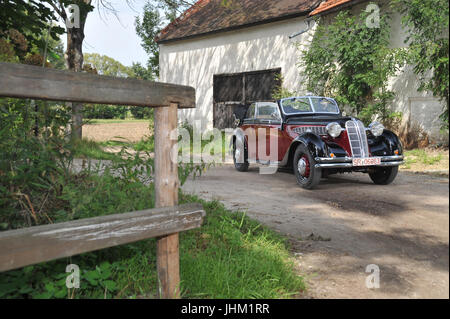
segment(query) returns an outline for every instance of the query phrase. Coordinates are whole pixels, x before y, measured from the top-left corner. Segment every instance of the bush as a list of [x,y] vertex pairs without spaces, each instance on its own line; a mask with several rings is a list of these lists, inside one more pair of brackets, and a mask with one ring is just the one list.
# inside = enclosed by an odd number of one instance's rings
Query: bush
[[153,117],[154,111],[153,113],[153,108],[137,107],[130,107],[130,109],[132,116],[136,119],[149,119]]
[[89,105],[84,105],[83,113],[85,118],[92,119],[126,119],[128,111],[128,107],[124,106],[102,105],[97,104],[93,105],[87,104]]

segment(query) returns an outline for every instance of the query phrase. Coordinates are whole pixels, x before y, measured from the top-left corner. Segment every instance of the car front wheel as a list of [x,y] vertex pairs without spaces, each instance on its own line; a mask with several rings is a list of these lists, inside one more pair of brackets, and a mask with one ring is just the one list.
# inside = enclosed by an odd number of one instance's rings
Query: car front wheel
[[369,175],[373,182],[378,185],[387,185],[392,183],[396,177],[398,173],[398,166],[393,166],[391,167],[378,167],[373,170],[373,171],[369,172]]
[[313,157],[308,150],[302,143],[297,148],[297,149],[294,155],[293,166],[295,174],[298,184],[302,187],[306,189],[312,189],[319,184],[321,177],[322,173],[320,168],[315,167],[316,163]]

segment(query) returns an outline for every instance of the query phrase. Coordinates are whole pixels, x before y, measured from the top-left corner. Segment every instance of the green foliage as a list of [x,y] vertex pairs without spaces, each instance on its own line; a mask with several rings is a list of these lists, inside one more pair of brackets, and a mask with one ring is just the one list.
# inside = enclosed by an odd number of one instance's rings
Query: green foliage
[[276,81],[280,84],[276,86],[275,87],[272,93],[272,98],[275,100],[277,100],[294,96],[298,95],[295,92],[288,89],[283,86],[284,79],[283,79],[282,75],[277,75],[276,77]]
[[388,15],[381,15],[380,28],[370,28],[366,26],[367,12],[362,12],[354,17],[349,11],[340,11],[330,24],[318,19],[318,26],[313,40],[309,49],[302,52],[302,59],[299,64],[305,67],[305,71],[308,81],[307,89],[315,94],[335,97],[339,103],[348,107],[367,123],[377,117],[386,124],[398,115],[389,111],[388,104],[394,95],[387,88],[388,80],[398,69],[402,60],[403,53],[401,49],[389,49],[390,28]]
[[402,23],[409,30],[409,35],[405,41],[408,45],[408,62],[414,66],[414,72],[420,76],[420,90],[432,92],[434,96],[439,98],[445,102],[444,111],[441,118],[444,123],[444,129],[448,129],[449,99],[449,35],[448,31],[449,25],[449,2],[446,0],[392,0],[394,6],[403,14]]
[[[249,219],[244,213],[236,213],[226,210],[223,205],[217,202],[204,202],[193,196],[181,195],[180,199],[181,203],[202,202],[207,214],[202,228],[180,234],[180,254],[181,290],[183,298],[288,298],[301,292],[305,286],[302,278],[295,273],[293,264],[290,260],[285,239],[258,223]],[[0,298],[72,298],[76,299],[91,298],[119,298],[156,297],[158,286],[156,268],[156,241],[152,239],[133,244],[121,246],[28,267],[0,274]],[[80,289],[69,289],[64,285],[68,274],[64,271],[67,264],[76,264],[81,268]],[[103,208],[92,205],[92,215],[98,214]],[[123,212],[123,206],[117,210]]]
[[95,141],[84,139],[80,140],[78,139],[73,141],[74,157],[81,159],[88,159],[109,160],[113,160],[117,157],[113,154],[103,150],[101,145]]
[[160,15],[159,11],[152,2],[148,1],[144,7],[144,12],[142,17],[136,17],[135,23],[137,35],[142,39],[141,45],[147,53],[149,57],[147,65],[148,69],[152,71],[152,72],[156,77],[159,76],[159,47],[155,40],[156,37],[162,29],[162,19]]
[[405,151],[405,168],[409,168],[411,164],[415,164],[418,163],[426,165],[433,165],[439,163],[443,160],[443,154],[432,155],[428,154],[426,150],[422,149],[413,149],[415,150]]
[[85,118],[90,119],[125,119],[127,116],[130,107],[124,106],[111,105],[95,104],[88,104],[84,105],[83,112]]
[[134,62],[131,67],[132,73],[133,73],[133,77],[139,79],[144,80],[153,81],[155,80],[155,76],[150,68],[142,66],[142,64],[138,62]]
[[89,64],[95,69],[98,74],[107,76],[118,77],[133,77],[133,72],[132,68],[125,66],[118,61],[112,58],[105,55],[101,55],[97,53],[85,53],[84,56],[84,63]]
[[[2,0],[0,3],[0,38],[6,36],[6,31],[15,30],[25,37],[27,45],[44,49],[45,43],[43,38],[36,36],[42,34],[43,30],[48,30],[48,25],[57,20],[52,9],[45,5],[45,1],[41,1],[33,0],[29,1],[21,0]],[[64,30],[58,26],[54,26],[51,30],[51,38],[55,40],[59,40],[59,35],[63,34]],[[15,54],[19,56],[23,53],[23,48],[15,47]]]
[[0,223],[6,228],[13,228],[34,225],[49,221],[51,217],[46,213],[54,205],[58,205],[58,201],[48,200],[60,194],[61,186],[68,175],[68,167],[72,159],[71,147],[66,140],[61,128],[66,127],[70,119],[68,111],[63,107],[52,104],[37,102],[39,113],[29,101],[10,99],[0,99],[0,151],[2,155],[0,159]]
[[[302,278],[296,275],[293,269],[293,265],[289,260],[285,239],[258,223],[248,218],[245,213],[239,212],[233,213],[225,209],[223,205],[217,202],[207,202],[201,201],[207,213],[203,228],[182,234],[180,239],[181,261],[182,295],[186,298],[286,298],[299,293],[305,287]],[[183,201],[198,202],[198,197],[182,196]]]

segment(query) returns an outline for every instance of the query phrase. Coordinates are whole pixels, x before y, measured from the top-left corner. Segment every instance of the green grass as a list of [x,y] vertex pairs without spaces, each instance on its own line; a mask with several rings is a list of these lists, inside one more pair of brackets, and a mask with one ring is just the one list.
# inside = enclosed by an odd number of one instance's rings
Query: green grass
[[[296,274],[288,252],[286,241],[282,236],[250,219],[243,212],[231,212],[218,202],[210,202],[200,201],[197,197],[180,194],[180,203],[201,202],[207,212],[204,224],[201,228],[180,234],[180,251],[181,291],[183,298],[288,298],[300,293],[305,288],[303,279]],[[0,298],[113,298],[130,298],[147,297],[152,298],[157,295],[156,240],[152,239],[133,244],[116,247],[21,269],[0,274]],[[104,176],[85,176],[77,178],[65,188],[60,198],[66,205],[50,216],[58,223],[69,217],[77,219],[149,208],[153,207],[153,189],[137,181],[119,179],[109,175]],[[81,271],[81,288],[75,291],[65,288],[66,273],[64,268],[69,264],[77,264]],[[60,214],[62,219],[56,219]]]
[[413,150],[405,151],[405,161],[404,168],[411,168],[412,163],[413,164],[422,164],[432,166],[430,165],[438,164],[443,159],[443,155],[439,154],[435,156],[430,155],[425,151],[427,150],[419,149],[415,149]]
[[77,158],[89,159],[108,160],[114,160],[117,156],[114,154],[104,151],[101,144],[97,142],[90,140],[84,139],[75,141],[73,145],[74,151],[74,156]]
[[[205,224],[201,229],[191,231],[182,235],[180,240],[182,291],[184,298],[284,298],[297,294],[304,289],[303,279],[294,273],[293,264],[289,261],[289,255],[284,238],[255,221],[250,219],[243,212],[231,212],[225,209],[223,205],[217,202],[202,202],[207,213]],[[201,202],[198,198],[183,196],[183,201],[190,201]]]

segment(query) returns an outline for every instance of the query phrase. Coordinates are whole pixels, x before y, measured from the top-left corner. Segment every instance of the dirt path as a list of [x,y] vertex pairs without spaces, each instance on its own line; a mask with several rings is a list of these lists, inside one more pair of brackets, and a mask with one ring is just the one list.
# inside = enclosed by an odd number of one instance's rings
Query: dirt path
[[[295,178],[291,173],[281,172],[274,175],[260,175],[256,166],[246,173],[237,173],[232,166],[224,166],[210,170],[205,176],[193,181],[188,181],[183,188],[186,192],[194,193],[206,199],[218,199],[231,209],[247,211],[249,216],[289,236],[300,273],[307,279],[309,288],[306,297],[315,298],[449,298],[449,179],[401,173],[392,186],[375,186],[367,175],[359,174],[334,176],[325,181],[313,192],[296,187]],[[368,289],[365,283],[367,275],[366,266],[376,264],[380,269],[380,289]]]

